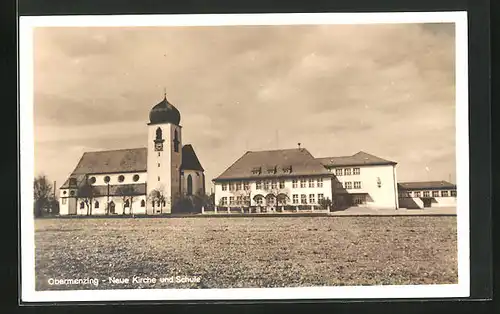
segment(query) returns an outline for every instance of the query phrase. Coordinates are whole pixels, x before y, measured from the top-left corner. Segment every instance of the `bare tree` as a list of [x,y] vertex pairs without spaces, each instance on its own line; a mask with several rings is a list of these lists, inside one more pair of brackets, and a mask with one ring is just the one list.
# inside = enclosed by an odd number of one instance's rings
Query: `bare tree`
[[122,185],[117,188],[117,194],[121,197],[123,205],[122,207],[123,209],[123,215],[125,215],[125,205],[128,200],[129,202],[130,214],[132,214],[132,205],[134,196],[136,192],[134,186],[130,185]]
[[50,204],[53,200],[52,187],[49,181],[45,175],[39,175],[34,181],[34,213],[35,217],[40,217],[43,213],[43,208]]
[[93,200],[95,196],[95,188],[89,182],[85,181],[78,187],[78,191],[77,194],[79,199],[82,199],[87,209],[87,215],[92,215],[93,205]]

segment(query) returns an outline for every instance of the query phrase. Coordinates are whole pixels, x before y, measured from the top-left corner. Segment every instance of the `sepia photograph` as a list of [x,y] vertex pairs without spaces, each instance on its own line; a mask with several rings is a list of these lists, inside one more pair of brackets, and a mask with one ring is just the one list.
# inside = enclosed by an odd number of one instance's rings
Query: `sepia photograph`
[[340,298],[468,296],[468,249],[467,80],[467,15],[461,11],[441,14],[267,14],[187,16],[84,17],[21,18],[21,42],[22,268],[23,299],[36,301],[84,300]]

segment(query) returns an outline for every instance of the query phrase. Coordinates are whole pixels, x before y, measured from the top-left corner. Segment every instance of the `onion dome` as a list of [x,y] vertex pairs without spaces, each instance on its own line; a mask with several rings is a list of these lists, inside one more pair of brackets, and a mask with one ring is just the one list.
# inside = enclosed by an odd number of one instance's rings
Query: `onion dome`
[[160,124],[169,123],[177,125],[181,124],[180,123],[180,113],[177,108],[176,108],[170,103],[168,101],[165,95],[163,100],[152,108],[149,116],[150,120],[150,124]]

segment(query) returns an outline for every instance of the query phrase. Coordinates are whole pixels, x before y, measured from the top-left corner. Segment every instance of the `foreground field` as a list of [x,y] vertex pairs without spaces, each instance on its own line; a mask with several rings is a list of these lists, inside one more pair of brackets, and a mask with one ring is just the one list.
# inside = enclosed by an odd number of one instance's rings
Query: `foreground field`
[[[36,290],[155,288],[216,288],[344,285],[431,284],[457,283],[457,268],[456,217],[294,217],[234,218],[59,219],[36,220],[35,242],[36,250]],[[99,284],[71,282],[58,283],[63,279],[80,279],[96,278]],[[161,283],[160,278],[169,278]]]

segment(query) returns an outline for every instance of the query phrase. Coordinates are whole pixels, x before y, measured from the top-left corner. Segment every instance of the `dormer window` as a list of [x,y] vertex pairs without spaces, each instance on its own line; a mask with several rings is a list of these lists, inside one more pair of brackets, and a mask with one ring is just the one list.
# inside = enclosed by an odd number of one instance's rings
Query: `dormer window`
[[252,174],[260,175],[262,170],[261,171],[261,167],[254,167],[252,170]]
[[292,166],[290,165],[291,166],[287,166],[283,167],[283,172],[286,173],[291,173],[292,171]]
[[70,178],[69,181],[69,185],[71,186],[75,186],[77,183],[76,178]]
[[270,174],[275,174],[276,172],[276,166],[272,167],[268,167],[267,169],[267,173]]

